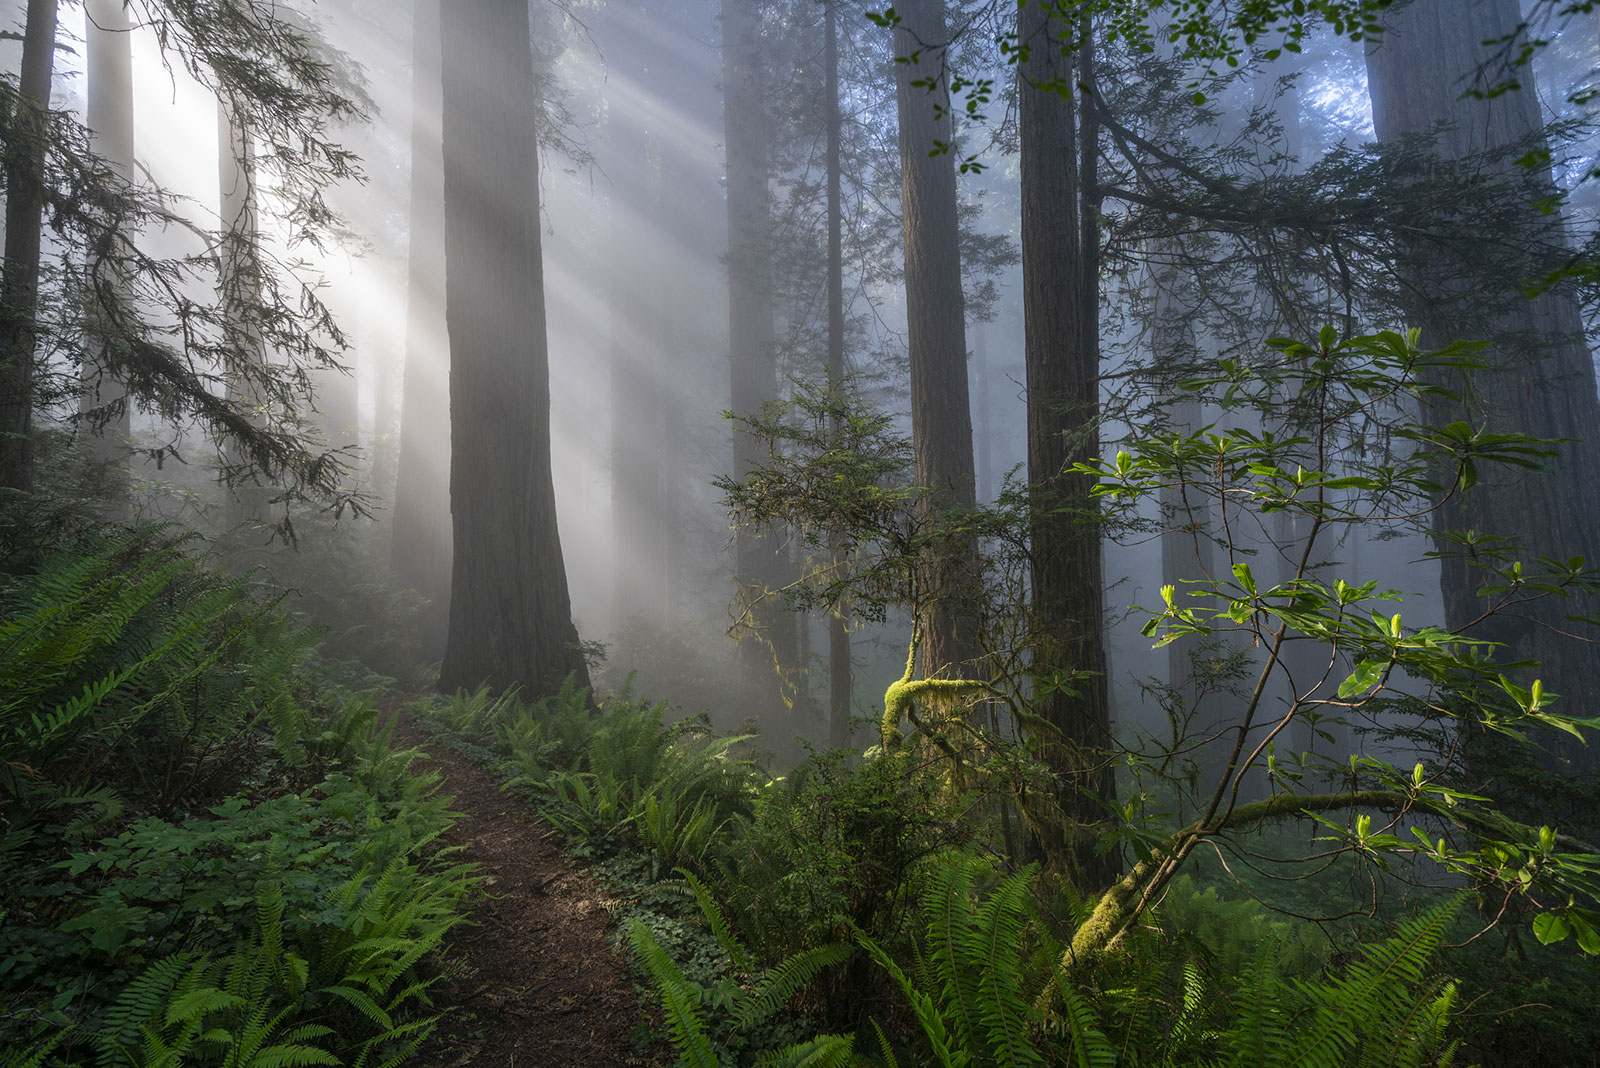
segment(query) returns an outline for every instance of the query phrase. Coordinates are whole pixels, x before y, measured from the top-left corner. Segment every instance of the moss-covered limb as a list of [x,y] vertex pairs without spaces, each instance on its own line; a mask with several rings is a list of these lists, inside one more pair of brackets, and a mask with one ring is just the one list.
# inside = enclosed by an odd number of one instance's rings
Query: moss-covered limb
[[883,716],[880,727],[881,741],[886,750],[898,746],[900,739],[899,729],[902,720],[911,719],[912,702],[923,701],[935,707],[947,706],[967,696],[997,693],[988,681],[965,679],[913,679],[920,636],[914,636],[910,645],[905,671],[902,677],[891,684],[885,691]]
[[[1119,941],[1163,890],[1200,842],[1227,829],[1305,814],[1363,808],[1393,811],[1418,810],[1447,819],[1477,834],[1537,836],[1538,830],[1497,815],[1448,804],[1444,799],[1400,790],[1369,790],[1305,796],[1285,794],[1245,804],[1207,823],[1197,822],[1178,832],[1102,894],[1089,918],[1079,927],[1063,955],[1059,966],[1067,976],[1081,975],[1115,951]],[[1600,848],[1565,835],[1556,835],[1557,843],[1578,852],[1600,855]],[[1053,982],[1038,995],[1037,1008],[1047,1012],[1055,1008],[1059,993]]]

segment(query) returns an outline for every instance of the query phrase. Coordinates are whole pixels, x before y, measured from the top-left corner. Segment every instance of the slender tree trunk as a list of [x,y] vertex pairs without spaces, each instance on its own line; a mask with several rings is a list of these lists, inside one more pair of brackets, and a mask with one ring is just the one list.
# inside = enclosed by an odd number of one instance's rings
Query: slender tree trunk
[[[134,163],[134,131],[131,26],[124,0],[88,0],[86,33],[87,119],[94,149],[124,180],[132,178]],[[104,370],[104,358],[87,360],[83,370],[83,391],[79,409],[88,418],[93,434],[91,445],[96,458],[108,464],[125,461],[131,429],[131,413],[124,385]],[[105,502],[111,518],[125,513],[126,500]],[[113,343],[108,340],[100,341],[101,347]]]
[[555,690],[569,674],[589,685],[572,614],[559,537],[551,469],[549,373],[541,254],[537,140],[533,115],[537,108],[526,5],[495,0],[454,0],[442,30],[443,116],[447,317],[451,348],[451,508],[454,550],[450,622],[440,684],[443,689],[520,686],[532,697]]
[[990,369],[985,323],[979,322],[972,327],[972,377],[974,420],[974,444],[977,500],[982,504],[994,501],[993,470],[993,429],[991,420]]
[[[828,340],[826,372],[831,386],[841,389],[845,374],[845,324],[843,282],[841,138],[842,124],[839,91],[837,0],[824,0],[825,74],[828,114],[826,158],[828,253],[827,297],[828,301]],[[853,669],[850,632],[846,615],[848,605],[841,605],[829,614],[829,743],[835,749],[849,745],[851,726]],[[829,543],[836,561],[842,550],[836,538]],[[836,435],[840,429],[835,421],[830,431]]]
[[[777,395],[777,355],[770,228],[770,150],[765,83],[761,72],[759,11],[744,0],[725,0],[722,7],[724,108],[728,234],[729,322],[732,410],[739,415],[754,415]],[[758,604],[753,622],[762,633],[741,642],[741,658],[752,682],[758,682],[777,673],[804,672],[798,661],[796,616],[770,597]],[[790,565],[780,530],[742,527],[735,536],[735,575],[742,588],[760,591],[782,586]],[[749,433],[735,432],[733,445],[735,476],[743,479],[760,460],[756,440]]]
[[407,306],[399,452],[396,479],[391,560],[397,584],[428,599],[420,615],[422,655],[431,662],[443,656],[450,595],[451,526],[449,518],[450,422],[450,341],[445,329],[445,296],[443,158],[440,122],[440,0],[413,0],[413,72]]
[[57,18],[56,0],[28,0],[17,113],[11,117],[7,152],[4,263],[0,270],[0,490],[31,491],[34,477],[32,421],[36,386],[36,334],[43,217],[45,141]]
[[[923,521],[933,524],[949,511],[969,508],[976,504],[954,152],[932,155],[937,144],[951,142],[946,56],[948,37],[942,0],[910,0],[898,6],[902,20],[895,30],[896,57],[916,57],[916,62],[896,63],[897,105],[902,186],[902,211],[915,477],[926,492],[922,505]],[[974,661],[980,653],[976,545],[970,537],[955,535],[940,546],[920,572],[921,669],[931,677],[948,666]],[[932,78],[934,90],[911,83]]]
[[[1047,758],[1061,782],[1056,798],[1067,825],[1096,824],[1105,818],[1100,803],[1115,795],[1109,766],[1110,722],[1106,667],[1100,532],[1091,476],[1068,474],[1071,465],[1098,457],[1098,202],[1091,192],[1096,164],[1095,130],[1085,107],[1081,146],[1076,136],[1073,100],[1083,99],[1091,82],[1087,41],[1079,49],[1083,68],[1075,79],[1041,5],[1031,4],[1019,11],[1019,35],[1030,47],[1019,97],[1023,282],[1026,362],[1035,688],[1034,709],[1060,737],[1047,745]],[[1096,854],[1091,843],[1073,846],[1067,859],[1084,886],[1103,886],[1116,876],[1115,858]],[[1063,855],[1066,838],[1041,843],[1047,853]],[[1080,84],[1071,97],[1063,94],[1075,80]]]
[[[1440,405],[1431,415],[1440,422],[1462,418],[1491,431],[1520,431],[1547,438],[1569,438],[1542,478],[1512,468],[1482,470],[1483,481],[1469,493],[1452,499],[1437,516],[1438,529],[1485,533],[1510,538],[1530,567],[1536,553],[1561,559],[1580,554],[1593,566],[1600,563],[1600,411],[1593,365],[1576,302],[1561,290],[1524,301],[1515,290],[1524,277],[1484,277],[1467,254],[1420,244],[1412,248],[1415,309],[1427,345],[1440,345],[1457,338],[1488,340],[1490,369],[1475,376],[1463,405]],[[1509,40],[1521,20],[1518,0],[1421,0],[1385,13],[1385,31],[1366,54],[1376,133],[1385,143],[1441,130],[1436,150],[1447,160],[1505,148],[1504,174],[1534,187],[1529,200],[1551,187],[1546,176],[1526,176],[1510,160],[1528,151],[1542,124],[1531,68],[1514,71],[1522,87],[1481,101],[1465,94],[1508,79],[1497,41]],[[1546,691],[1562,695],[1561,712],[1593,717],[1600,688],[1600,659],[1590,646],[1563,636],[1573,614],[1595,615],[1594,600],[1549,598],[1470,629],[1469,634],[1503,643],[1505,657],[1538,659]],[[1463,629],[1483,611],[1479,586],[1499,581],[1455,555],[1441,561],[1446,626]],[[1551,740],[1555,765],[1594,767],[1595,751],[1561,735]],[[1530,227],[1559,228],[1560,219],[1541,217],[1529,203]],[[1461,391],[1454,376],[1441,376],[1438,384]],[[1542,266],[1529,261],[1527,275],[1538,274]]]

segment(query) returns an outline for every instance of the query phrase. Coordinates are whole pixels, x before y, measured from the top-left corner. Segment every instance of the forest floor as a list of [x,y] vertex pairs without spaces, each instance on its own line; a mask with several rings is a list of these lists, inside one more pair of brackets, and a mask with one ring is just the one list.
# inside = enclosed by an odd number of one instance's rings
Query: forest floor
[[395,736],[397,744],[422,748],[429,758],[420,767],[437,769],[460,817],[444,838],[447,845],[461,847],[456,858],[478,864],[486,893],[470,907],[469,923],[455,927],[442,947],[447,974],[429,990],[435,1006],[451,1009],[416,1064],[421,1068],[510,1068],[651,1066],[660,1059],[636,1047],[641,1007],[621,953],[606,936],[614,904],[596,882],[566,858],[555,831],[514,798],[502,792],[492,773],[428,738],[402,719]]

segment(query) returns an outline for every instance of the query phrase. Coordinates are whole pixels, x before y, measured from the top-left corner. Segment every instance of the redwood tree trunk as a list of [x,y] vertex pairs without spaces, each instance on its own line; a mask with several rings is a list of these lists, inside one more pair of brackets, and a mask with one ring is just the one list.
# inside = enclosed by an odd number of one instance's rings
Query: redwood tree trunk
[[541,254],[534,82],[526,5],[498,0],[455,0],[443,25],[443,118],[447,318],[451,350],[451,508],[454,542],[449,630],[440,680],[441,689],[520,686],[532,697],[551,692],[571,673],[587,687],[587,672],[578,647],[558,532],[551,468],[548,360]]
[[32,421],[36,383],[36,321],[40,270],[45,141],[57,18],[56,0],[29,0],[21,66],[19,112],[11,117],[7,156],[4,261],[0,276],[0,490],[30,491],[34,483]]
[[[1098,208],[1083,186],[1094,181],[1094,130],[1086,120],[1079,163],[1074,104],[1087,91],[1080,85],[1070,98],[1058,90],[1078,81],[1062,52],[1042,5],[1031,4],[1019,10],[1019,37],[1030,46],[1019,94],[1022,247],[1033,609],[1034,709],[1060,736],[1045,752],[1061,783],[1057,799],[1067,824],[1092,825],[1105,819],[1101,802],[1114,796],[1114,780],[1109,770],[1110,718],[1106,667],[1100,531],[1092,493],[1094,477],[1067,473],[1073,464],[1098,457],[1098,231],[1093,219]],[[1071,848],[1060,838],[1042,843],[1047,852],[1067,857],[1083,885],[1099,887],[1116,877],[1115,860],[1081,839]]]
[[[942,0],[911,0],[898,6],[902,20],[895,30],[896,57],[918,56],[918,62],[896,63],[897,105],[902,186],[902,212],[915,478],[927,492],[922,507],[924,520],[933,524],[949,511],[974,507],[975,491],[954,152],[931,156],[937,142],[949,143],[952,135],[948,109],[936,114],[936,105],[949,105],[947,80],[943,75],[948,36]],[[932,676],[946,667],[975,660],[979,653],[976,547],[971,538],[957,535],[936,548],[919,575],[921,666],[924,676]],[[938,84],[934,91],[910,83],[931,78]]]
[[[1487,277],[1471,263],[1471,250],[1418,245],[1411,247],[1416,319],[1429,346],[1459,338],[1487,340],[1490,369],[1475,376],[1468,403],[1430,412],[1439,422],[1464,418],[1491,431],[1521,431],[1547,438],[1569,438],[1542,478],[1518,469],[1482,470],[1483,482],[1437,514],[1438,528],[1500,535],[1512,539],[1530,568],[1537,553],[1562,559],[1581,553],[1592,567],[1600,564],[1600,411],[1593,365],[1575,301],[1559,290],[1525,301],[1515,290],[1525,277]],[[1375,129],[1382,142],[1432,133],[1444,122],[1436,150],[1447,160],[1505,148],[1506,162],[1492,165],[1528,186],[1530,227],[1559,227],[1559,217],[1541,217],[1531,202],[1549,180],[1523,172],[1509,160],[1527,152],[1542,123],[1531,68],[1514,71],[1522,87],[1482,101],[1464,95],[1509,78],[1494,42],[1514,33],[1521,17],[1517,0],[1421,0],[1386,13],[1383,37],[1368,49],[1367,63]],[[1562,696],[1562,713],[1593,717],[1600,688],[1600,658],[1591,647],[1557,633],[1575,629],[1565,616],[1595,613],[1594,601],[1551,598],[1470,629],[1471,634],[1504,643],[1503,657],[1538,659],[1545,688]],[[1494,580],[1461,559],[1446,559],[1441,570],[1446,626],[1465,628],[1485,607],[1477,589]],[[1594,765],[1595,749],[1558,736],[1554,758],[1558,765]],[[1441,377],[1440,384],[1460,391],[1460,381]],[[1527,276],[1542,271],[1530,259]]]

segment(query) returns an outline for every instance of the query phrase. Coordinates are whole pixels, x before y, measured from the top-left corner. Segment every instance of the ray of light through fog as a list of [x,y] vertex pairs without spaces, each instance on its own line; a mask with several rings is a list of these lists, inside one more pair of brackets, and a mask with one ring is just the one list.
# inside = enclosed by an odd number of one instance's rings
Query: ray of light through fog
[[[733,647],[723,636],[732,595],[731,536],[710,479],[730,470],[727,247],[719,23],[714,3],[683,0],[648,10],[624,2],[535,7],[535,54],[551,100],[527,121],[541,125],[540,203],[550,359],[554,477],[574,614],[583,637],[613,641],[631,616],[688,636],[687,645],[725,660]],[[420,383],[404,381],[408,314],[430,320],[443,337],[443,288],[409,293],[414,43],[406,5],[368,0],[330,0],[303,8],[364,82],[374,120],[334,135],[361,157],[366,181],[333,190],[329,198],[349,227],[326,251],[283,247],[283,226],[267,223],[262,238],[318,285],[350,338],[349,379],[324,375],[317,381],[329,410],[347,402],[348,420],[326,428],[334,443],[359,445],[367,458],[388,455],[388,484],[376,486],[380,524],[388,522],[401,397]],[[132,34],[136,155],[154,183],[186,199],[185,211],[213,226],[218,212],[217,103],[210,92],[160,53],[151,31],[137,27]],[[1360,146],[1374,137],[1361,46],[1320,40],[1283,89],[1271,90],[1274,67],[1223,92],[1217,129],[1193,133],[1197,143],[1218,139],[1252,101],[1295,99],[1296,168],[1341,145]],[[973,394],[981,442],[979,482],[991,495],[1026,456],[1019,268],[998,269],[992,320],[968,332],[985,381]],[[851,282],[852,308],[880,353],[851,352],[851,363],[878,375],[901,425],[905,298],[893,272]],[[1436,613],[1437,578],[1415,540],[1352,542],[1341,551],[1409,595],[1408,613]],[[984,172],[961,179],[980,233],[1017,235],[1016,159],[991,149]],[[1137,682],[1159,670],[1133,621],[1112,626],[1112,653],[1119,715],[1134,721],[1155,716]],[[1149,602],[1161,564],[1158,544],[1111,547],[1105,575],[1115,603]],[[84,12],[69,6],[55,89],[59,106],[82,109]],[[776,194],[815,204],[821,165],[805,155]],[[775,322],[780,337],[799,334],[804,316],[818,316],[822,293],[816,286]],[[817,77],[817,55],[803,50],[793,69],[772,75],[785,91],[800,92]],[[885,122],[884,94],[855,87],[850,122]],[[1143,343],[1135,324],[1111,319],[1106,351],[1124,359]],[[175,229],[142,238],[151,249],[174,254],[200,252],[191,233]],[[891,663],[901,632],[891,625],[883,649],[864,641],[857,654],[872,668]],[[448,441],[428,441],[413,459],[446,480]],[[447,351],[425,352],[435,382],[447,380]],[[866,211],[895,211],[889,185],[883,203],[858,190]],[[262,189],[264,219],[277,207],[270,183]],[[17,45],[2,42],[0,61],[15,64]],[[442,405],[446,398],[436,385],[422,401]],[[1108,442],[1129,429],[1113,423],[1102,434]],[[520,202],[496,206],[508,216],[528,209]],[[438,124],[422,133],[437,153]],[[989,135],[982,129],[963,134],[975,144]],[[628,493],[648,498],[631,512]],[[1136,289],[1140,278],[1111,283]]]

